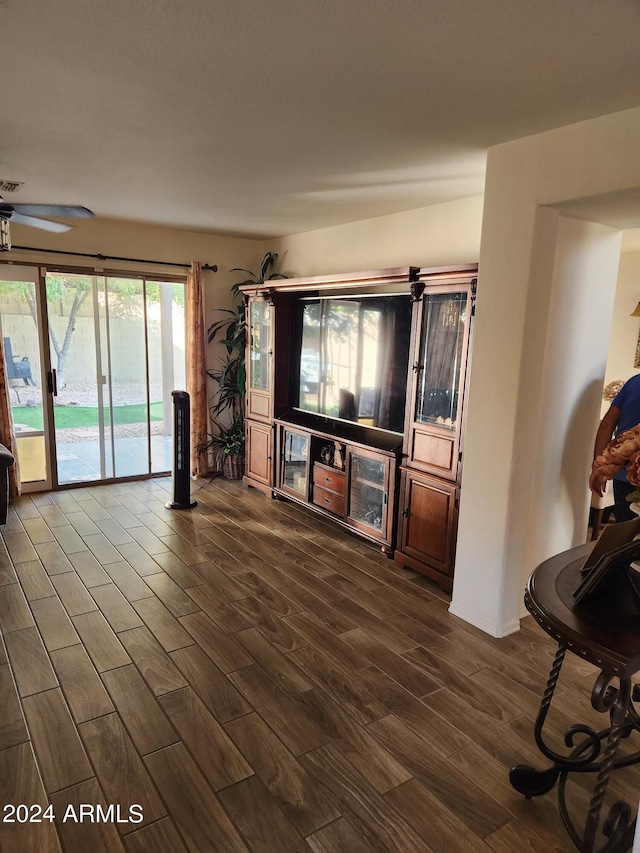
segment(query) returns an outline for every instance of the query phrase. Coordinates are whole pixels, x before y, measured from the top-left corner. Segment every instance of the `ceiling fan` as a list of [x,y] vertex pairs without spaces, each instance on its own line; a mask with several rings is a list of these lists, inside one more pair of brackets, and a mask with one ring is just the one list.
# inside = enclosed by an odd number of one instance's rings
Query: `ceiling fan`
[[0,195],[0,251],[10,251],[11,245],[9,222],[12,222],[37,228],[51,232],[60,233],[71,230],[71,226],[40,217],[82,218],[90,218],[94,216],[92,211],[82,206],[64,205],[19,203],[15,204],[4,203],[4,199]]

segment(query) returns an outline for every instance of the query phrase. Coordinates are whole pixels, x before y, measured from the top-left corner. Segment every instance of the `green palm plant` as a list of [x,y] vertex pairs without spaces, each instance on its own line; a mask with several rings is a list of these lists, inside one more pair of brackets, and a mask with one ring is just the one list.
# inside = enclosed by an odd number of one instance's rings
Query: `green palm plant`
[[247,337],[247,328],[244,303],[240,289],[243,285],[264,283],[269,280],[286,278],[286,276],[271,272],[278,255],[269,251],[263,258],[257,274],[242,268],[235,268],[230,271],[246,273],[250,278],[232,285],[231,292],[238,303],[231,309],[219,309],[225,315],[210,325],[207,332],[209,344],[217,340],[226,348],[226,353],[221,359],[217,369],[208,371],[208,375],[215,381],[216,387],[210,403],[210,415],[217,432],[210,434],[204,449],[214,448],[220,455],[244,457],[245,448],[244,418],[245,414],[246,374],[245,358]]
[[[229,412],[232,419],[244,417],[244,405],[246,386],[245,352],[246,344],[246,325],[244,305],[242,302],[233,309],[220,309],[224,314],[232,316],[222,318],[212,324],[208,330],[208,342],[211,343],[222,334],[223,338],[219,341],[226,349],[226,355],[221,358],[218,369],[208,371],[208,375],[216,382],[217,388],[211,401],[210,412],[215,422],[224,412]],[[234,294],[237,298],[239,293],[234,284]]]
[[[208,329],[208,343],[218,340],[226,348],[226,353],[221,359],[217,369],[209,370],[208,374],[217,385],[210,403],[210,419],[216,431],[209,434],[207,443],[203,449],[211,449],[215,451],[217,469],[224,469],[225,457],[243,458],[245,453],[244,415],[245,409],[246,374],[245,363],[246,328],[244,305],[242,301],[233,309],[220,309],[225,316],[213,323]],[[240,295],[236,285],[232,290],[236,298]]]
[[285,279],[289,277],[285,275],[273,272],[272,269],[278,257],[278,253],[267,252],[262,259],[259,272],[257,274],[242,268],[235,268],[231,271],[243,272],[248,274],[249,278],[234,285],[232,289],[237,293],[239,287],[247,285],[258,284],[262,284],[268,280]]

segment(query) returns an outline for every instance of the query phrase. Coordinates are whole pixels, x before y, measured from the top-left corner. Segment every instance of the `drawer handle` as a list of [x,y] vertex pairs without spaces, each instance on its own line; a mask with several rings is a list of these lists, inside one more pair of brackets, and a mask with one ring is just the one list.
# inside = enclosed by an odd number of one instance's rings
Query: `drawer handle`
[[330,483],[332,482],[332,478],[330,477],[325,477],[325,482]]
[[330,499],[326,498],[325,497],[324,501],[326,504],[330,504],[333,502]]

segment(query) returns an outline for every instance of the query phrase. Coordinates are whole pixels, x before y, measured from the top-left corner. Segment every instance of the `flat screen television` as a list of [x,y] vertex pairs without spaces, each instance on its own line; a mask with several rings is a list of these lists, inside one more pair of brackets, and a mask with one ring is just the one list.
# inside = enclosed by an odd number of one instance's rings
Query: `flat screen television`
[[412,308],[409,295],[333,296],[301,299],[297,304],[297,321],[292,350],[293,381],[292,386],[293,406],[303,411],[399,433],[404,432],[404,424]]

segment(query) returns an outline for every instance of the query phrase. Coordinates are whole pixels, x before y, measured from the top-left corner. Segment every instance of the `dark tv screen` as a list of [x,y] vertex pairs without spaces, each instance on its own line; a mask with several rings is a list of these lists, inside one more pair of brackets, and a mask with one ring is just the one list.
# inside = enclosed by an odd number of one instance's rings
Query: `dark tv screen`
[[302,300],[300,306],[301,343],[299,350],[299,379],[295,404],[302,410],[400,433],[404,431],[404,424],[411,321],[411,301],[408,295],[331,297]]

